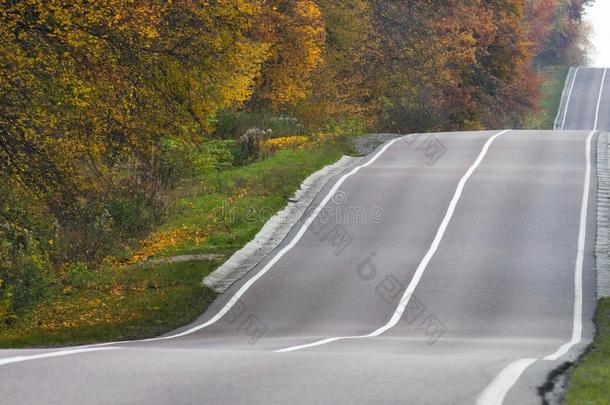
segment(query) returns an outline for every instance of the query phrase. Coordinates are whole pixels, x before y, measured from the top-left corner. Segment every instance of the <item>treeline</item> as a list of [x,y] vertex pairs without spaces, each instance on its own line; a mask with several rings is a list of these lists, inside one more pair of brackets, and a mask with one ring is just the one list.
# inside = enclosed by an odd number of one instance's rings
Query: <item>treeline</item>
[[583,26],[580,20],[585,0],[394,0],[155,0],[0,0],[0,296],[0,317],[24,307],[41,295],[46,278],[78,261],[93,265],[147,231],[161,214],[163,191],[184,177],[209,174],[235,164],[244,164],[261,157],[258,145],[263,138],[318,133],[340,134],[367,130],[400,132],[517,127],[527,112],[536,107],[539,81],[535,66],[552,63],[578,63],[583,59]]

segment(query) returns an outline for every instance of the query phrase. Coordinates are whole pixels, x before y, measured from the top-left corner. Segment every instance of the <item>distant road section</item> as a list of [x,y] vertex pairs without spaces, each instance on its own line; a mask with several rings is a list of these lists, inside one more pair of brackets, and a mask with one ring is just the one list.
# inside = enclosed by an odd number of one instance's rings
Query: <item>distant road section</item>
[[570,70],[567,79],[555,125],[555,130],[610,130],[610,75],[607,68],[591,68],[575,67]]

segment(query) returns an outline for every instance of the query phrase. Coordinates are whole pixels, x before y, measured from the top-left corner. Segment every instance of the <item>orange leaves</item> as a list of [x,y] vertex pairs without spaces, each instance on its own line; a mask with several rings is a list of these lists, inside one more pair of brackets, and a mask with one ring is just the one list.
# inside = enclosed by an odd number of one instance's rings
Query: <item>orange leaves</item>
[[553,22],[555,17],[558,12],[558,4],[559,0],[526,0],[525,18],[525,22],[527,26],[528,39],[534,43],[534,44],[539,52],[548,38],[549,33],[553,27]]
[[[355,7],[360,2],[352,0],[345,7],[348,11],[340,10],[333,2],[321,0],[321,4],[330,38],[325,67],[319,71],[331,78],[319,77],[317,91],[335,90],[336,104],[324,110],[330,114],[351,102],[355,108],[343,109],[353,114],[368,107],[378,114],[377,129],[403,132],[442,129],[479,128],[485,126],[512,125],[524,110],[501,107],[515,101],[505,89],[518,87],[534,57],[524,24],[524,0],[472,1],[446,0],[391,2],[377,0],[368,2],[368,7]],[[366,28],[364,48],[350,48],[357,32],[352,21],[357,21]],[[321,97],[313,93],[311,110],[319,109]],[[493,104],[504,111],[490,113],[489,104]],[[527,96],[523,106],[531,105],[532,98]],[[363,63],[361,72],[355,69],[358,63]],[[500,120],[494,119],[493,113],[500,116]]]

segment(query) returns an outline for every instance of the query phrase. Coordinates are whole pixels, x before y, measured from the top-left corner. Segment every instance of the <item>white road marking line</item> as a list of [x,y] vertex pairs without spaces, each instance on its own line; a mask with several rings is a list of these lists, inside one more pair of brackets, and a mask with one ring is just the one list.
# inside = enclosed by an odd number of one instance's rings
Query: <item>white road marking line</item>
[[116,350],[121,349],[118,347],[103,347],[99,348],[84,348],[69,350],[64,350],[31,355],[16,356],[7,358],[0,358],[0,366],[34,360],[43,359],[66,356],[84,353],[101,351],[112,350]]
[[599,94],[598,99],[596,110],[594,125],[593,130],[597,130],[599,114],[600,106],[602,98],[604,86],[607,70],[607,68],[604,68]]
[[565,81],[562,91],[560,99],[560,103],[558,107],[555,119],[553,125],[553,130],[561,130],[562,123],[557,121],[563,118],[563,114],[565,111],[565,106],[568,100],[568,93],[571,87],[572,82],[573,84],[574,75],[578,67],[570,67],[567,75]]
[[563,345],[554,353],[544,358],[546,360],[557,360],[568,352],[572,347],[580,342],[582,338],[582,318],[583,296],[583,268],[587,226],[587,219],[589,200],[591,169],[591,145],[593,136],[596,131],[592,131],[587,137],[586,146],[586,168],[581,207],[577,254],[574,277],[575,289],[575,297],[573,313],[573,328],[572,337],[570,341]]
[[[548,361],[554,361],[567,354],[570,349],[582,341],[582,323],[583,289],[582,279],[587,225],[591,171],[591,149],[592,137],[596,131],[591,131],[587,137],[586,144],[586,165],[580,216],[579,232],[574,276],[575,288],[575,296],[573,312],[573,327],[571,340],[559,347],[557,351],[542,359]],[[539,359],[520,359],[510,364],[502,370],[480,395],[477,401],[477,405],[501,405],[507,393],[517,381],[521,374],[532,364]]]
[[326,196],[307,219],[294,238],[271,259],[256,275],[251,278],[240,288],[223,308],[212,318],[209,321],[178,334],[169,336],[142,340],[143,341],[153,341],[170,339],[184,336],[196,332],[213,324],[222,318],[237,302],[255,282],[268,272],[270,268],[298,243],[315,219],[334,195],[345,180],[363,168],[368,166],[375,162],[388,148],[401,138],[397,138],[388,143],[369,160],[365,163],[356,167],[346,174],[341,177]]
[[564,114],[561,127],[561,130],[564,130],[567,115],[568,111],[574,86],[577,75],[579,71],[580,67],[577,67],[575,71],[568,95]]
[[[295,246],[305,233],[311,224],[338,190],[345,180],[356,173],[361,169],[370,165],[376,161],[389,147],[402,138],[402,137],[393,140],[389,142],[378,151],[373,157],[363,164],[356,167],[346,174],[341,177],[304,223],[298,232],[288,245],[283,248],[255,275],[244,284],[216,315],[206,322],[180,333],[168,336],[136,340],[110,342],[81,346],[77,347],[69,353],[62,351],[51,352],[44,355],[33,356],[27,359],[34,360],[38,358],[53,357],[54,354],[63,355],[71,354],[92,349],[115,345],[142,342],[149,342],[167,340],[182,337],[193,333],[203,329],[215,323],[231,310],[231,309],[253,284],[269,271],[272,266],[280,260],[283,255],[284,255]],[[12,359],[19,359],[23,356],[19,356],[0,360],[0,366],[24,360],[9,361]]]
[[326,338],[312,343],[294,346],[278,350],[275,352],[290,352],[302,349],[318,346],[345,339],[356,339],[374,337],[380,335],[394,326],[398,323],[415,289],[420,281],[429,262],[435,253],[445,233],[447,227],[453,215],[466,183],[485,156],[491,144],[501,135],[510,131],[509,129],[496,134],[487,140],[476,160],[459,181],[457,188],[441,224],[437,231],[436,235],[428,251],[418,266],[414,275],[391,318],[386,324],[374,331],[366,335]]
[[516,382],[525,370],[537,360],[533,359],[524,358],[511,363],[502,370],[489,386],[488,385],[478,398],[475,405],[501,405],[503,402],[505,397],[509,390]]

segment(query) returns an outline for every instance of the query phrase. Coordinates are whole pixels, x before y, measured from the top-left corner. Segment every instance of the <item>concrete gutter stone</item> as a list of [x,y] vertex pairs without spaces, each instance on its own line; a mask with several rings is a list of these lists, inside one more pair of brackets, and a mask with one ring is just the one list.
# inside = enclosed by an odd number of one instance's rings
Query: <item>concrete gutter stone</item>
[[609,155],[610,157],[609,133],[603,132],[598,136],[597,151],[597,165],[598,187],[597,212],[597,225],[596,257],[597,277],[598,297],[610,297],[610,166]]
[[286,207],[270,219],[263,227],[251,242],[235,253],[221,266],[203,280],[203,284],[219,293],[226,291],[231,285],[241,278],[259,263],[280,244],[292,228],[301,218],[313,200],[327,182],[333,177],[357,165],[362,158],[344,156],[334,164],[330,165],[311,175],[302,183],[300,188],[289,201]]

